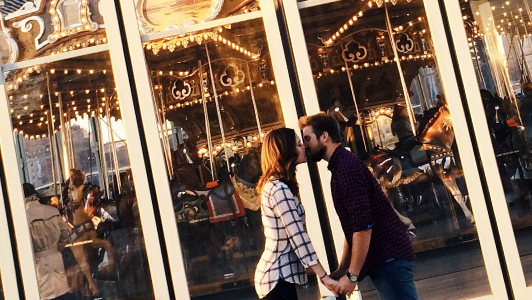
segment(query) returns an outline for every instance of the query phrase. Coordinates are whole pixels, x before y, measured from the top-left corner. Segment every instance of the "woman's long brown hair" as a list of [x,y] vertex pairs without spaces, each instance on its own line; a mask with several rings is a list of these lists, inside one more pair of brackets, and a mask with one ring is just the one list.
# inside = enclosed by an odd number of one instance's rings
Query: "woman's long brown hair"
[[286,184],[294,195],[299,195],[299,188],[295,176],[298,154],[296,148],[296,135],[294,129],[284,128],[280,128],[272,131],[265,136],[261,151],[261,164],[262,174],[257,184],[256,189],[259,195],[260,195],[265,184],[273,178],[278,179]]

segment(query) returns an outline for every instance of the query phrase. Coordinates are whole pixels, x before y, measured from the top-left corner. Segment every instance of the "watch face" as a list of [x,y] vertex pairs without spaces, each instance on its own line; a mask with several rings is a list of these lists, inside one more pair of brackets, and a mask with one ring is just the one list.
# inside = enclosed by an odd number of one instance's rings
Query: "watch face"
[[350,275],[349,271],[346,271],[346,275],[350,281],[354,283],[355,282],[357,281],[358,277],[357,275],[351,274]]

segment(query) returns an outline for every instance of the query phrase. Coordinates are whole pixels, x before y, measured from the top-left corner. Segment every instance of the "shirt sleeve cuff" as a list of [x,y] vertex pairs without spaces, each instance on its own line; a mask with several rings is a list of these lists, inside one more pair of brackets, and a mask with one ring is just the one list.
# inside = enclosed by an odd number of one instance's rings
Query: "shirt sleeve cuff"
[[306,268],[313,266],[319,263],[319,261],[320,260],[316,259],[314,260],[313,260],[307,263],[305,267]]

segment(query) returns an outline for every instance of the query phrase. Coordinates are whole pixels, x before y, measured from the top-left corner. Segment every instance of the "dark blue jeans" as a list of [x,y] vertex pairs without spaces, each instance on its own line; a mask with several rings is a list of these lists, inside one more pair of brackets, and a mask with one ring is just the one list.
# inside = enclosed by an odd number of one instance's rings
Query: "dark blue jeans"
[[380,296],[384,300],[418,300],[417,290],[416,289],[413,276],[413,262],[404,260],[396,260],[383,264],[369,275]]

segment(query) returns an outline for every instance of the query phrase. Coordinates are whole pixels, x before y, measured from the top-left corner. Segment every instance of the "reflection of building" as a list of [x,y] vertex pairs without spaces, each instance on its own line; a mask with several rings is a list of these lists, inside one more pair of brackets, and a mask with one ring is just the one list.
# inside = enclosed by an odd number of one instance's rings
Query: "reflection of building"
[[52,168],[49,144],[48,139],[40,139],[36,140],[24,141],[24,149],[27,161],[26,162],[27,174],[29,182],[33,184],[37,189],[42,186],[53,182],[52,173]]

